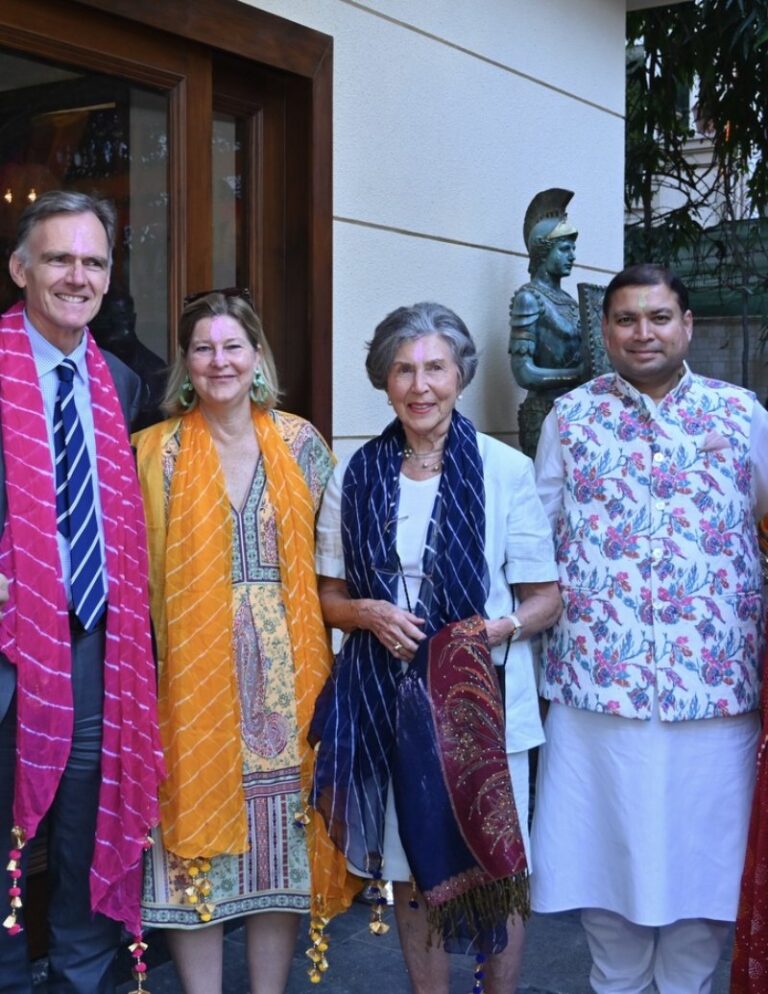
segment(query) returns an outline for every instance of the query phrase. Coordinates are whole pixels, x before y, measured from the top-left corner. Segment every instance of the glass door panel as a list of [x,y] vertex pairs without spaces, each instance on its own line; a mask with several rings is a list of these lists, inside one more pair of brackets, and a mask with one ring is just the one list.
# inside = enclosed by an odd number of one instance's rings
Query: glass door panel
[[248,247],[245,233],[247,229],[247,204],[244,192],[247,122],[233,115],[214,111],[213,118],[212,166],[213,188],[213,216],[212,233],[213,255],[213,286],[218,288],[234,286],[247,287],[255,297],[255,287],[250,286],[250,275],[248,265]]
[[[99,334],[104,344],[133,366],[140,349],[132,328],[133,316],[145,363],[147,350],[163,365],[168,359],[168,256],[169,200],[168,95],[115,77],[80,71],[0,49],[0,249],[6,259],[14,245],[16,224],[24,207],[47,189],[64,189],[94,194],[110,199],[116,207],[118,219],[110,295],[103,308]],[[4,311],[19,295],[4,266],[0,268],[0,306]]]

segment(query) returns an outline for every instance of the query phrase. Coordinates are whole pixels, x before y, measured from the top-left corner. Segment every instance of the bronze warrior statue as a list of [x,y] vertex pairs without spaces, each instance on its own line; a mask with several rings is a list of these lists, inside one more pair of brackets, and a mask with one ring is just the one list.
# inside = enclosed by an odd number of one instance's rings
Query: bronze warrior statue
[[523,234],[529,257],[530,280],[516,291],[510,305],[510,341],[511,367],[517,383],[529,392],[518,410],[521,447],[527,455],[534,457],[542,423],[557,397],[587,379],[589,375],[587,357],[583,355],[578,302],[559,286],[562,278],[570,274],[574,261],[577,230],[569,224],[565,209],[574,194],[570,191],[554,188],[539,192],[530,203],[524,219]]

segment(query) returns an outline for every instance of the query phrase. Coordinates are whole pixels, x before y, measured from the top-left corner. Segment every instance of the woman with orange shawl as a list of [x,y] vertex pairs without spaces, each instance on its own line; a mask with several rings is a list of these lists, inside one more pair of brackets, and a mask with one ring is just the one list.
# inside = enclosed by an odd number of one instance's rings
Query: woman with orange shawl
[[[746,859],[742,878],[740,901],[736,926],[730,994],[768,994],[768,679],[766,679],[767,655],[764,667],[761,706],[763,733],[757,759],[757,778],[753,802]],[[768,514],[759,522],[759,536],[764,576],[768,577]]]
[[301,912],[312,911],[313,971],[326,968],[320,921],[347,906],[359,884],[347,879],[344,860],[329,842],[321,821],[306,806],[313,759],[305,736],[316,696],[330,670],[330,651],[319,607],[314,570],[314,520],[334,460],[321,436],[303,419],[275,410],[277,382],[273,356],[245,291],[211,291],[188,300],[181,317],[177,355],[170,377],[164,406],[172,418],[135,435],[139,473],[146,508],[151,567],[151,605],[158,650],[160,723],[168,775],[161,791],[161,829],[146,863],[142,918],[147,925],[164,927],[185,994],[222,994],[223,921],[245,916],[250,981],[252,994],[283,994]]

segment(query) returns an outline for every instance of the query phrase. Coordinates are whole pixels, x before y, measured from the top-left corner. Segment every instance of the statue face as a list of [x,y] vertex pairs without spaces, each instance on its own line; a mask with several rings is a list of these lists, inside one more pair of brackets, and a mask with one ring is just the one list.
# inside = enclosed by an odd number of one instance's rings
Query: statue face
[[554,240],[544,263],[544,270],[551,276],[558,279],[570,275],[575,259],[576,236],[566,236]]

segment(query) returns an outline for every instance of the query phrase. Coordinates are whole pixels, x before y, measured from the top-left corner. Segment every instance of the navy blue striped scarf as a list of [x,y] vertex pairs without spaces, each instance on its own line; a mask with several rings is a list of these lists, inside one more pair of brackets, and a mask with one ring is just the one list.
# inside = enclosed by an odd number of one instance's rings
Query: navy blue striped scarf
[[[319,742],[311,803],[323,814],[332,840],[354,866],[375,875],[381,874],[385,806],[393,752],[397,691],[402,665],[369,631],[354,630],[337,656],[331,676],[318,700],[309,738],[313,745]],[[414,613],[425,619],[424,632],[430,637],[448,623],[478,615],[484,616],[489,583],[485,552],[485,501],[483,469],[474,426],[455,410],[446,440],[442,473],[428,529],[422,569],[424,578]],[[401,423],[396,419],[375,439],[364,445],[351,459],[342,484],[341,521],[347,585],[351,596],[397,602],[398,575],[396,541],[400,473],[405,439]]]

